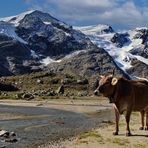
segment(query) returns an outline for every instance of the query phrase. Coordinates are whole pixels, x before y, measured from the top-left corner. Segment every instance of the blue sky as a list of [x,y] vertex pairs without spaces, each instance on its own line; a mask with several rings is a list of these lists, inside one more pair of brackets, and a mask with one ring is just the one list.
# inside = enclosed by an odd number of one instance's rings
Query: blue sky
[[147,26],[148,22],[148,0],[0,0],[0,17],[3,17],[15,15],[28,10],[35,9],[41,10],[49,13],[55,17],[69,24],[74,25],[83,25],[81,26],[88,25],[93,25],[101,23],[104,24],[108,24],[112,26],[116,29],[131,29],[136,27],[140,27]]

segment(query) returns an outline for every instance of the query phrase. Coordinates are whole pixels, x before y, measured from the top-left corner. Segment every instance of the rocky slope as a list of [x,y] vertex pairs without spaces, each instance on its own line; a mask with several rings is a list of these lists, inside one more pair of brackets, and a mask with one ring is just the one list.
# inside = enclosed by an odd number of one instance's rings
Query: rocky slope
[[19,74],[23,74],[27,72],[38,71],[40,70],[39,65],[40,65],[38,61],[37,60],[32,58],[30,49],[24,44],[16,40],[15,40],[11,37],[9,37],[5,35],[0,34],[0,72],[1,70],[0,76],[7,75]]
[[[50,63],[52,64],[48,65],[48,69],[49,71],[65,73],[72,73],[81,76],[83,79],[83,77],[87,77],[96,76],[100,74],[111,73],[113,72],[113,69],[115,69],[117,75],[119,76],[123,75],[129,77],[125,74],[124,74],[122,70],[118,68],[116,64],[113,60],[112,57],[109,56],[107,52],[103,51],[105,50],[101,48],[97,48],[93,47],[95,48],[87,51],[83,51],[79,53],[76,55],[66,58],[65,58],[59,63]],[[98,78],[97,76],[96,78]]]

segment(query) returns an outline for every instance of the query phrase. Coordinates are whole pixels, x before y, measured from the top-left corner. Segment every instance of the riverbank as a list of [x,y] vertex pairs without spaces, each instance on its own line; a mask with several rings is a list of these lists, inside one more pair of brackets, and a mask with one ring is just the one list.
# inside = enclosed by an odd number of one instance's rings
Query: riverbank
[[1,129],[8,131],[12,131],[16,133],[18,142],[12,143],[0,141],[0,146],[23,148],[29,147],[30,148],[38,147],[47,144],[50,146],[57,142],[66,140],[70,138],[75,137],[98,126],[103,122],[109,122],[113,119],[113,115],[111,111],[111,105],[107,104],[107,100],[103,100],[99,102],[96,100],[59,100],[37,101],[31,101],[33,102],[28,101],[16,100],[18,101],[10,100],[2,100],[0,103],[0,125]]
[[5,143],[0,140],[0,146],[23,148],[29,147],[30,148],[37,148],[35,147],[44,148],[87,148],[99,148],[97,147],[106,148],[112,148],[110,147],[119,148],[147,148],[148,146],[147,137],[148,139],[148,131],[139,131],[140,123],[140,118],[139,113],[133,113],[131,119],[130,125],[133,136],[129,137],[125,137],[125,130],[126,126],[124,116],[121,116],[120,121],[120,131],[118,136],[113,136],[112,134],[115,128],[114,117],[111,104],[109,104],[107,99],[95,100],[96,99],[68,100],[63,100],[58,100],[38,101],[6,100],[0,100],[0,128],[6,130],[13,131],[17,134],[18,142],[14,143]]

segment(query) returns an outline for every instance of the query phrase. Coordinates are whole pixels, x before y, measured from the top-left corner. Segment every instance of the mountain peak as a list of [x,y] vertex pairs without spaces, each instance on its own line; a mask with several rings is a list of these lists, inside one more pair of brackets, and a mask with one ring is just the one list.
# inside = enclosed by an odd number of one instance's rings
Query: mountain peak
[[31,13],[35,11],[36,10],[29,10],[31,11],[27,11],[22,13],[18,15],[8,17],[0,18],[0,21],[9,22],[16,25],[14,26],[17,26],[20,20],[22,20],[25,16],[26,15]]
[[80,30],[85,34],[91,35],[89,34],[94,35],[106,33],[113,33],[114,31],[112,27],[108,25],[100,24],[96,24],[98,25],[86,26],[82,27],[84,26],[81,27],[75,27],[75,29]]
[[18,26],[19,25],[21,20],[22,20],[26,17],[40,18],[41,20],[41,21],[45,22],[49,22],[58,23],[59,21],[59,20],[51,16],[49,13],[43,12],[39,10],[29,10],[31,11],[27,11],[17,15],[3,18],[0,18],[0,21],[7,22],[8,22],[15,25],[16,26]]

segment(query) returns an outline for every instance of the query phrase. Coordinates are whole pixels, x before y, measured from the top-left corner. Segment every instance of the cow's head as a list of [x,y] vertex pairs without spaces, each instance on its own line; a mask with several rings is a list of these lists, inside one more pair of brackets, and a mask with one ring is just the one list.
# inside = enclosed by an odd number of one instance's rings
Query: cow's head
[[104,95],[102,96],[109,98],[110,103],[114,103],[115,101],[114,95],[115,95],[116,86],[118,82],[118,79],[111,74],[109,75],[100,76],[99,86],[97,88],[94,92],[96,96],[99,92],[100,93]]

